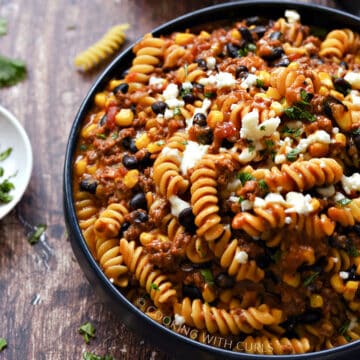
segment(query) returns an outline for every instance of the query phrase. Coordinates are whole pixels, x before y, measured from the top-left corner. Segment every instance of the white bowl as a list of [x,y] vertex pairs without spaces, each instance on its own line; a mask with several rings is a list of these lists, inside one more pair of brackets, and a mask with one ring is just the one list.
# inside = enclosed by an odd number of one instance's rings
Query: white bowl
[[0,161],[0,165],[4,170],[4,174],[0,179],[0,183],[7,178],[11,176],[10,181],[14,184],[15,188],[10,193],[14,198],[8,203],[0,203],[0,219],[1,219],[10,212],[21,199],[27,187],[30,180],[33,164],[33,155],[30,141],[24,129],[15,116],[0,105],[0,153],[1,153],[11,147],[13,152],[4,161]]

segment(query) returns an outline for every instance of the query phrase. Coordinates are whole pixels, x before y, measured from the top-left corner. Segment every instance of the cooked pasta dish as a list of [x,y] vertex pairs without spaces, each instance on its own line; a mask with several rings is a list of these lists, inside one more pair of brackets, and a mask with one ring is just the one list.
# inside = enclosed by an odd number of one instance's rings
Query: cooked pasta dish
[[201,342],[235,351],[263,354],[290,354],[310,352],[338,346],[360,339],[360,171],[360,35],[348,28],[326,30],[302,24],[299,12],[287,9],[283,17],[271,20],[258,16],[246,18],[226,26],[214,25],[199,31],[186,31],[158,37],[148,34],[134,45],[132,66],[96,94],[93,107],[84,120],[79,134],[73,169],[74,202],[80,228],[89,249],[106,276],[136,306],[156,321],[179,333]]

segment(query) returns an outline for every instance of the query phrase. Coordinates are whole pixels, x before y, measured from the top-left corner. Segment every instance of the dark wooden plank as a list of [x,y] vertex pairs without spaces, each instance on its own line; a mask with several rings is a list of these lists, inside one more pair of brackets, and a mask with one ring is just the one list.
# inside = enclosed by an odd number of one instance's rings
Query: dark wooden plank
[[[160,24],[184,13],[223,1],[197,1],[189,0],[177,1],[121,0],[115,1],[55,0],[46,2],[39,0],[0,0],[0,17],[6,18],[10,24],[8,34],[1,38],[1,54],[25,59],[29,70],[27,80],[14,87],[0,90],[1,104],[13,112],[25,127],[33,144],[34,156],[34,170],[30,185],[22,201],[12,213],[0,222],[0,336],[8,339],[8,348],[0,354],[0,360],[35,359],[80,359],[84,350],[91,351],[101,354],[109,353],[118,359],[170,359],[167,355],[156,347],[135,335],[114,319],[112,312],[100,303],[76,262],[66,236],[62,210],[62,167],[68,132],[75,114],[90,85],[99,73],[101,68],[87,75],[76,72],[72,62],[75,54],[94,42],[112,25],[129,21],[132,27],[129,31],[127,45]],[[48,224],[46,235],[37,245],[30,246],[27,241],[27,235],[39,222]],[[97,327],[96,338],[87,346],[77,330],[80,325],[89,320]],[[319,0],[314,2],[335,6],[334,1]]]

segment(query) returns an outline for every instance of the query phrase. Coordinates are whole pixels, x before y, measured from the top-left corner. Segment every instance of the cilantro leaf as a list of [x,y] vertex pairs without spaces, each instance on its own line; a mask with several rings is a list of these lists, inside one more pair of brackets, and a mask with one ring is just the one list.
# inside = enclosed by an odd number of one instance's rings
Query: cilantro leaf
[[0,87],[2,87],[14,85],[26,78],[26,67],[24,62],[20,60],[16,59],[11,59],[0,55]]
[[292,162],[296,160],[297,156],[300,152],[300,150],[295,148],[296,149],[293,149],[286,154],[287,161],[288,160]]
[[111,356],[110,355],[100,356],[93,353],[88,352],[84,352],[83,355],[83,360],[113,360],[115,359]]
[[255,86],[259,88],[263,88],[264,86],[264,81],[258,78],[256,80]]
[[254,180],[256,179],[249,173],[247,172],[241,172],[239,173],[238,173],[237,177],[241,182],[242,185],[244,185],[247,181]]
[[7,33],[7,21],[6,19],[0,18],[0,36],[6,35]]
[[260,189],[264,191],[264,192],[268,192],[269,190],[268,186],[265,180],[263,179],[259,180],[258,182]]
[[350,324],[350,320],[347,320],[339,329],[339,334],[345,336],[345,335],[347,332],[349,328]]
[[45,231],[47,227],[45,224],[40,224],[36,226],[35,227],[35,228],[31,235],[28,239],[28,242],[32,245],[38,242],[41,237],[41,236]]
[[207,284],[212,285],[214,284],[214,280],[213,275],[210,269],[201,269],[200,272],[204,279]]
[[284,111],[288,118],[294,120],[307,120],[311,122],[313,122],[316,120],[316,116],[308,111],[303,109],[299,106],[298,105],[294,105],[294,106],[288,108]]
[[4,161],[5,159],[9,157],[12,151],[12,149],[10,146],[8,149],[0,153],[0,161]]
[[337,203],[337,204],[341,206],[345,206],[351,203],[352,201],[353,200],[346,198],[342,198],[344,199],[341,199],[335,202]]
[[0,337],[0,352],[7,347],[7,342],[5,338]]
[[175,107],[173,111],[174,116],[176,116],[181,115],[181,111],[179,107]]
[[150,288],[156,290],[156,291],[160,290],[159,286],[155,283],[151,283]]
[[296,129],[292,128],[289,128],[286,124],[285,126],[281,131],[283,134],[288,135],[292,135],[296,138],[301,136],[302,130],[301,128]]
[[304,280],[303,285],[305,287],[311,284],[320,274],[320,272],[315,272],[309,276]]
[[89,322],[87,322],[80,326],[79,331],[80,334],[83,334],[85,342],[88,344],[91,338],[95,336],[95,327]]

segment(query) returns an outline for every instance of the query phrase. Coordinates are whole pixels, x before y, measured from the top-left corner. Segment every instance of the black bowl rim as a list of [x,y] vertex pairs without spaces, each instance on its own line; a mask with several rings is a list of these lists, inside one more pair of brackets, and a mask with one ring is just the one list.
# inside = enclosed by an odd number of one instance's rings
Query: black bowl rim
[[[226,357],[230,359],[255,359],[262,360],[279,358],[279,355],[256,355],[219,348],[204,344],[181,335],[151,319],[127,299],[110,281],[102,271],[90,252],[78,224],[72,195],[73,157],[81,124],[86,114],[92,105],[94,96],[114,75],[120,64],[122,69],[127,69],[130,65],[133,57],[132,49],[136,41],[118,55],[97,78],[89,90],[80,107],[73,122],[69,135],[66,149],[63,173],[63,190],[64,216],[70,239],[72,248],[83,271],[95,290],[104,296],[106,301],[112,303],[119,302],[124,308],[121,312],[127,326],[143,336],[148,336],[167,351],[174,355],[174,346],[183,346],[182,357],[185,351],[190,358],[197,357],[207,358]],[[214,15],[227,10],[244,9],[256,13],[256,6],[262,6],[271,11],[283,11],[288,8],[298,11],[306,16],[307,12],[320,13],[324,16],[331,16],[342,22],[348,21],[347,27],[354,28],[360,28],[360,18],[340,10],[331,8],[325,6],[298,2],[275,0],[247,0],[245,1],[235,1],[206,7],[186,14],[169,21],[155,28],[151,33],[155,36],[162,34],[167,34],[180,29],[191,27],[190,23],[204,24],[210,21],[198,21],[210,15]],[[329,349],[304,354],[282,355],[281,359],[287,360],[320,359],[324,360],[341,356],[350,355],[360,344],[359,340],[348,344]],[[246,16],[231,14],[231,18],[240,19]],[[142,321],[143,329],[133,323],[137,321]],[[334,24],[326,27],[329,29],[335,26]]]

